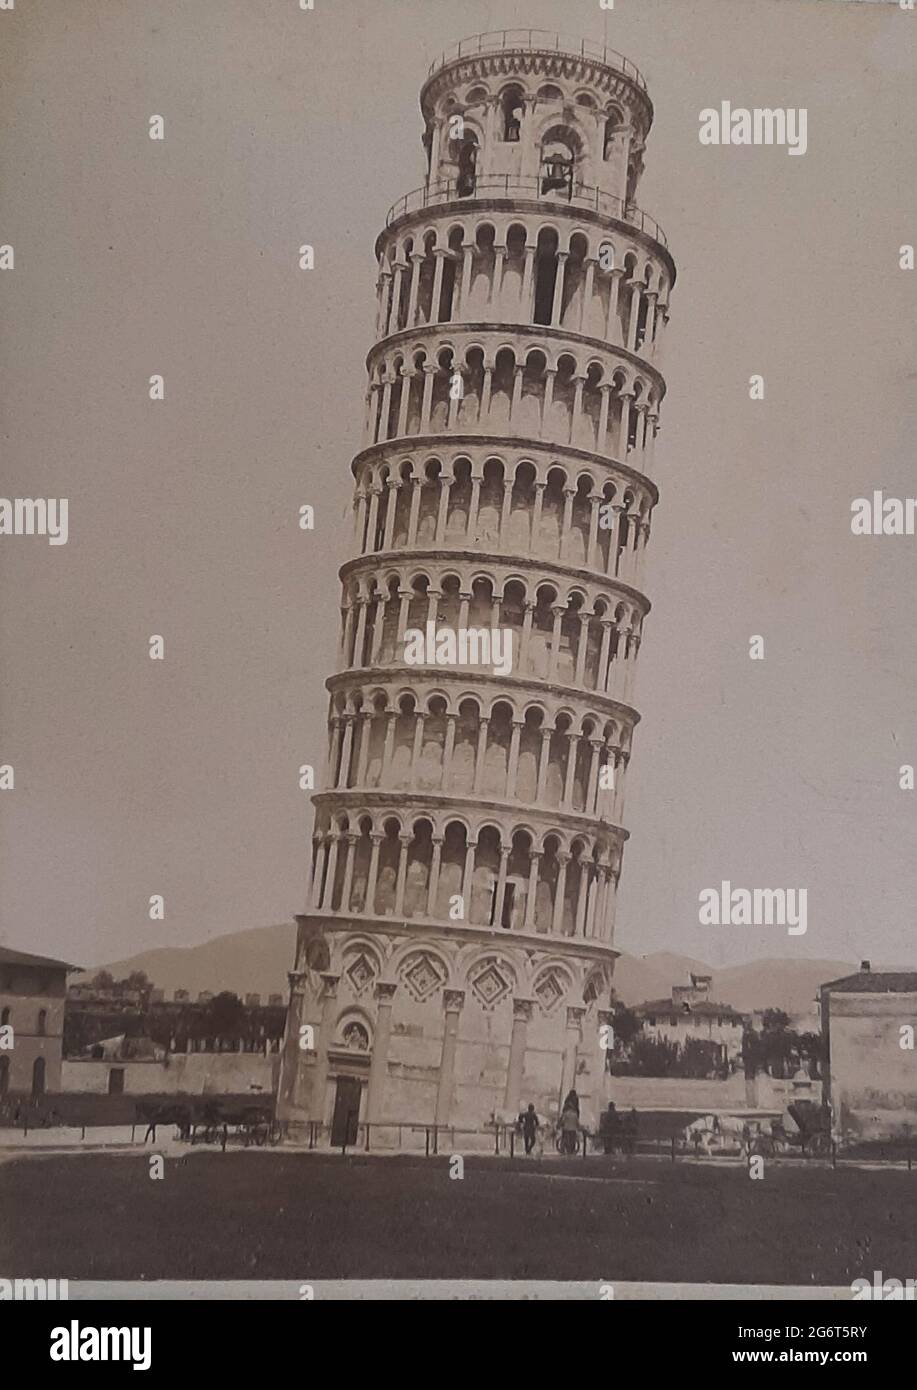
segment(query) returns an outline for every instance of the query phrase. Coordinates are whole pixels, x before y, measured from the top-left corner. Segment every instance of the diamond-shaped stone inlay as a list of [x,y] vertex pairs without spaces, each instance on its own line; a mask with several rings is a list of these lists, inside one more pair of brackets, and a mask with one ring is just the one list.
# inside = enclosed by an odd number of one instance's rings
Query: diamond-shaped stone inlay
[[481,1003],[488,1009],[493,1007],[510,991],[511,985],[494,963],[488,963],[477,975],[472,983],[472,990]]
[[347,976],[356,993],[360,994],[373,979],[375,972],[364,954],[360,954],[351,964],[346,971]]
[[424,954],[414,958],[403,972],[402,977],[416,998],[421,1001],[426,998],[442,984],[443,977],[429,957]]
[[555,1007],[563,996],[563,989],[556,975],[552,972],[544,976],[535,988],[535,992],[544,1011],[548,1013]]

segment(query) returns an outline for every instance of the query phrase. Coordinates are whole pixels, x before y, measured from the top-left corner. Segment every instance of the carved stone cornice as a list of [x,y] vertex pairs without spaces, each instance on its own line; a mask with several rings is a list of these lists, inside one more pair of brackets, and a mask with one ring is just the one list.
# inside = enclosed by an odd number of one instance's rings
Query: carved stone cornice
[[645,140],[653,120],[653,106],[648,94],[628,75],[593,57],[547,50],[506,48],[496,51],[469,55],[449,61],[428,79],[421,92],[421,108],[426,120],[432,119],[435,106],[445,93],[476,80],[514,76],[546,77],[568,81],[579,86],[588,86],[608,100],[617,100],[632,112],[635,133],[640,141]]

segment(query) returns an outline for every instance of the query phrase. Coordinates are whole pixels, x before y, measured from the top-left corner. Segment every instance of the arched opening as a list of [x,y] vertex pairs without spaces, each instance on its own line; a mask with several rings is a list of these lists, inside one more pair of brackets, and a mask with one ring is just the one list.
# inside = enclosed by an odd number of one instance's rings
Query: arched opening
[[525,272],[526,229],[522,224],[513,224],[507,229],[506,240],[507,253],[505,260],[500,299],[502,308],[507,321],[529,320],[530,312],[530,304],[522,305],[521,296]]
[[349,903],[343,906],[345,911],[362,912],[366,909],[366,893],[371,855],[371,842],[370,838],[371,822],[367,816],[359,824],[359,835],[354,848],[354,864],[352,886]]
[[33,1099],[44,1096],[46,1087],[46,1062],[44,1057],[37,1057],[33,1063],[31,1093]]
[[526,714],[521,732],[519,754],[516,779],[516,796],[518,800],[533,805],[536,800],[539,768],[541,759],[543,719],[543,712],[538,709],[530,709]]
[[526,553],[532,548],[531,529],[535,495],[535,469],[532,463],[525,461],[517,466],[513,481],[507,531],[507,536],[502,539],[503,548],[508,551]]
[[511,348],[501,348],[496,354],[492,379],[490,410],[487,426],[488,432],[492,434],[499,434],[509,430],[510,414],[514,388],[515,358]]
[[623,118],[618,108],[610,108],[606,117],[604,129],[603,159],[607,161],[613,153],[616,137],[623,127]]
[[465,538],[467,532],[470,510],[472,489],[470,460],[463,458],[456,460],[453,467],[453,481],[449,490],[448,509],[445,531],[445,538],[448,542],[455,543]]
[[585,278],[585,260],[588,248],[585,236],[576,232],[570,239],[569,254],[566,264],[564,280],[564,289],[561,310],[561,326],[577,330],[584,310]]
[[541,416],[546,384],[546,355],[539,349],[533,349],[527,355],[523,366],[522,391],[517,410],[513,415],[514,436],[538,438],[541,432]]
[[533,319],[536,324],[547,325],[551,324],[557,265],[558,235],[553,229],[545,228],[539,234],[537,242],[535,262],[535,290]]
[[442,783],[444,750],[447,730],[446,709],[446,701],[440,696],[430,698],[424,722],[423,738],[420,755],[419,766],[416,771],[417,784],[420,789],[427,790],[439,789]]
[[378,916],[387,916],[393,913],[395,907],[400,853],[399,826],[397,821],[390,820],[385,823],[383,839],[380,845],[378,872],[374,903],[374,913]]
[[474,193],[476,182],[476,168],[478,153],[477,139],[473,133],[469,133],[461,143],[456,154],[456,162],[458,170],[457,185],[457,196],[462,197],[469,196]]
[[516,85],[507,88],[501,98],[502,124],[502,141],[510,143],[516,143],[520,141],[521,127],[524,111],[522,88]]
[[455,296],[455,289],[458,265],[462,257],[463,230],[459,226],[450,230],[448,238],[448,253],[444,257],[441,294],[437,314],[437,322],[451,322]]
[[442,463],[437,459],[429,459],[425,464],[423,470],[423,482],[418,513],[416,544],[421,548],[431,545],[435,539],[439,510],[440,495],[442,484]]
[[473,925],[493,926],[497,906],[496,901],[500,860],[500,834],[494,826],[486,826],[479,832],[473,874],[470,920]]
[[417,323],[429,324],[433,317],[433,287],[435,279],[436,258],[433,252],[437,235],[433,232],[428,232],[423,239],[423,260],[420,267],[417,307]]
[[473,788],[475,766],[479,729],[479,709],[475,701],[469,698],[461,701],[458,714],[452,763],[451,789],[458,794],[470,794]]
[[[449,920],[452,899],[462,895],[463,882],[467,852],[465,827],[459,822],[451,822],[445,829],[441,857],[440,871],[436,897],[435,915],[438,919]],[[467,919],[467,903],[464,915]]]
[[485,461],[480,491],[476,535],[476,544],[481,545],[486,549],[496,548],[499,543],[499,536],[504,490],[503,478],[504,468],[500,459],[490,458]]
[[432,826],[429,820],[421,819],[416,822],[413,828],[413,837],[408,847],[404,911],[406,917],[426,917],[429,886],[429,878],[432,860]]
[[480,790],[485,796],[501,800],[506,792],[506,783],[509,751],[512,735],[512,709],[508,704],[501,701],[496,704],[491,713],[484,762],[483,778]]
[[567,200],[572,199],[575,161],[575,147],[571,133],[560,127],[555,127],[546,133],[541,146],[540,171],[540,191],[542,196],[556,194]]

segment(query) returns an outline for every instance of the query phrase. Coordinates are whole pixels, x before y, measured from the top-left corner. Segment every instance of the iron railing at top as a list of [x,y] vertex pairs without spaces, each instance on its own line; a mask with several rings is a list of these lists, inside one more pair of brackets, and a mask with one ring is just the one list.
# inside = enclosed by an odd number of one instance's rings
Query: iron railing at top
[[667,246],[665,234],[653,217],[620,198],[605,192],[597,187],[575,183],[569,196],[565,193],[554,194],[541,192],[544,179],[538,176],[493,175],[484,177],[475,177],[469,191],[459,191],[460,179],[441,180],[411,191],[400,199],[389,209],[386,219],[386,227],[406,214],[429,207],[466,199],[503,198],[525,198],[548,202],[555,205],[587,208],[635,227],[649,235],[663,246]]
[[645,80],[636,65],[620,53],[601,44],[545,30],[531,29],[513,29],[482,33],[463,40],[444,51],[429,65],[428,78],[450,62],[463,58],[511,49],[554,51],[567,55],[594,59],[626,75],[642,89],[646,89]]

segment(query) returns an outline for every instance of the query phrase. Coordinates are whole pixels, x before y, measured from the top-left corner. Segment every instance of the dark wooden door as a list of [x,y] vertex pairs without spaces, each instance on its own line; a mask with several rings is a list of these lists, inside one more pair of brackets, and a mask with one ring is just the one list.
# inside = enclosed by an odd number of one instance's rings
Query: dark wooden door
[[356,1142],[362,1086],[359,1078],[349,1077],[337,1077],[335,1099],[332,1121],[331,1140],[332,1146],[341,1147],[345,1145],[352,1145]]

